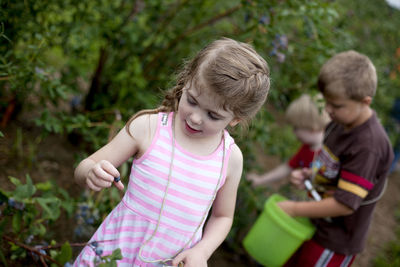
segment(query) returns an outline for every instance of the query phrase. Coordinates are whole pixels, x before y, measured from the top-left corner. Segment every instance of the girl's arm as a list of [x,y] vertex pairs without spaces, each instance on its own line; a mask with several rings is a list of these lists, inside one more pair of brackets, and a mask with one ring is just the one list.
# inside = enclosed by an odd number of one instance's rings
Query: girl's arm
[[250,173],[246,176],[247,180],[251,181],[253,186],[258,186],[265,185],[271,182],[283,179],[289,176],[292,170],[292,168],[287,164],[289,163],[283,163],[281,164],[270,171],[265,173],[261,175],[258,175],[254,173]]
[[[141,154],[150,143],[156,126],[153,124],[157,122],[157,114],[153,115],[144,115],[137,118],[130,124],[130,132],[132,136],[128,134],[125,128],[121,129],[117,135],[107,144],[91,155],[87,158],[80,162],[76,169],[74,174],[76,182],[82,186],[86,186],[93,190],[98,191],[105,187],[109,187],[113,184],[114,178],[120,176],[119,172],[116,168],[124,162],[134,155]],[[115,183],[117,188],[122,190],[124,188],[122,182]],[[149,127],[150,124],[154,127]]]
[[339,202],[333,197],[323,198],[321,201],[299,201],[301,202],[293,201],[287,201],[279,202],[278,205],[287,213],[291,216],[294,217],[298,216],[302,217],[317,218],[329,217],[346,216],[352,214],[354,211],[349,207]]
[[228,165],[226,181],[219,191],[213,204],[212,212],[205,228],[202,240],[192,248],[181,253],[174,259],[173,264],[175,267],[179,262],[184,261],[185,267],[198,266],[207,266],[207,261],[222,242],[224,241],[230,230],[232,225],[236,201],[237,191],[242,172],[243,164],[243,157],[241,152],[237,145],[233,145],[232,152]]

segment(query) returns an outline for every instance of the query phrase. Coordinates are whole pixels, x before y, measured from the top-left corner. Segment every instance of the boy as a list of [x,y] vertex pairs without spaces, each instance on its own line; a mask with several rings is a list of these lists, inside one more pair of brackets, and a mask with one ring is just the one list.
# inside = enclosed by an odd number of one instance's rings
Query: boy
[[302,96],[292,102],[288,107],[285,114],[287,122],[293,127],[293,131],[297,138],[302,144],[302,145],[295,155],[287,162],[281,164],[272,170],[261,175],[254,173],[249,173],[246,178],[251,181],[253,186],[265,185],[271,182],[283,179],[289,176],[292,170],[297,168],[310,167],[316,153],[321,149],[322,145],[324,129],[329,121],[329,116],[323,109],[319,107],[318,102],[321,97],[320,95],[315,96],[314,98],[304,93]]
[[[326,101],[326,110],[333,121],[326,127],[324,145],[318,157],[320,168],[313,181],[314,185],[323,197],[321,201],[298,202],[290,201],[279,202],[279,206],[291,216],[302,216],[312,218],[317,230],[311,241],[306,241],[284,266],[351,266],[356,254],[362,251],[365,245],[368,228],[370,224],[374,208],[384,189],[387,174],[393,159],[393,152],[388,138],[374,111],[370,106],[372,99],[375,94],[377,85],[377,77],[375,68],[369,58],[355,51],[347,51],[335,55],[324,64],[320,72],[318,80],[318,86]],[[300,188],[304,188],[304,180],[311,175],[311,170],[306,168],[302,170],[294,170],[291,175],[291,182]],[[323,219],[331,216],[330,220]]]

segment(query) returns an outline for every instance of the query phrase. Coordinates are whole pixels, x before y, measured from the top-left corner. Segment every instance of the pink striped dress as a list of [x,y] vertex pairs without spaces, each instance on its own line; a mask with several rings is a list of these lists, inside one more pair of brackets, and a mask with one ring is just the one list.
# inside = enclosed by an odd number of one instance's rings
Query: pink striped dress
[[[222,167],[223,151],[225,147],[225,155],[221,181],[219,187],[223,185],[226,175],[226,170],[231,150],[234,140],[225,130],[224,134],[225,146],[222,141],[216,150],[208,156],[201,156],[195,155],[185,150],[176,143],[175,147],[173,164],[168,189],[163,207],[162,203],[167,187],[172,151],[172,122],[173,114],[159,113],[157,128],[151,145],[142,157],[133,161],[128,187],[122,200],[113,210],[102,223],[89,242],[98,241],[99,245],[103,250],[103,256],[111,254],[113,250],[120,248],[124,259],[118,261],[118,266],[162,266],[162,264],[149,262],[159,259],[173,258],[184,246],[191,247],[201,239],[205,215],[209,212],[210,204],[214,196],[214,192],[218,184]],[[74,266],[92,266],[96,255],[93,248],[87,244],[75,261]],[[146,242],[152,235],[156,227],[161,209],[162,211],[161,218],[154,237],[148,242]],[[141,251],[141,259],[138,255],[140,247],[145,244]],[[192,239],[191,244],[186,243]]]

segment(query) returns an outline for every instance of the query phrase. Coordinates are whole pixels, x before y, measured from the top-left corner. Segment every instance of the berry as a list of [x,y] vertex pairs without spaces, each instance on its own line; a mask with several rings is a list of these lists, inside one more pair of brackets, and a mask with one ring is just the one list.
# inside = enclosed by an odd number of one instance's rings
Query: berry
[[269,24],[269,17],[264,15],[265,16],[260,17],[259,22],[260,24],[265,25]]
[[26,239],[25,242],[26,244],[30,244],[32,241],[34,237],[33,235],[29,235]]
[[278,52],[276,54],[277,60],[279,63],[283,63],[284,62],[286,57],[284,53]]
[[92,217],[87,218],[85,220],[86,224],[89,224],[90,225],[94,223],[94,218]]
[[118,176],[119,177],[115,177],[114,180],[114,182],[117,183],[122,179]]
[[99,247],[98,246],[95,250],[96,255],[101,256],[103,254],[103,250]]

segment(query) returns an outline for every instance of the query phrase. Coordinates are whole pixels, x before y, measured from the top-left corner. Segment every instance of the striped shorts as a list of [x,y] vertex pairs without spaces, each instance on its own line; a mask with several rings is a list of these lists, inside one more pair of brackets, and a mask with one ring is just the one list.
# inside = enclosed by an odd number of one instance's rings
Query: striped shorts
[[310,266],[319,267],[349,267],[353,262],[355,258],[355,255],[347,255],[336,253],[333,251],[325,248],[320,245],[312,240],[310,240],[303,243],[303,244],[289,260],[285,263],[284,267],[312,267]]

